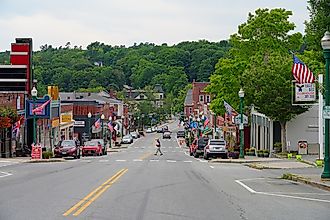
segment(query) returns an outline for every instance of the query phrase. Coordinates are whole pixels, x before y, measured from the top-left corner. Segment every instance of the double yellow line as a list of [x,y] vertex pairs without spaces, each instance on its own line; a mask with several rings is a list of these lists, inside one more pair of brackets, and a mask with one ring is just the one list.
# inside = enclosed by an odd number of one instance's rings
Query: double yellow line
[[71,214],[74,211],[73,216],[77,216],[82,212],[92,203],[100,196],[114,183],[123,175],[129,170],[127,169],[122,169],[113,176],[106,181],[100,186],[94,190],[77,203],[64,213],[63,212],[63,216],[67,216]]

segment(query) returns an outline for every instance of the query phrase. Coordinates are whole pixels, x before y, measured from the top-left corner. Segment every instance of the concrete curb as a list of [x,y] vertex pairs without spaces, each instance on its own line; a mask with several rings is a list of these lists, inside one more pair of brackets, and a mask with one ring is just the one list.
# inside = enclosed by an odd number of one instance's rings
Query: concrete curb
[[257,160],[241,159],[213,159],[215,160],[210,160],[209,163],[241,163],[239,164],[245,163],[249,163],[266,162],[276,162],[280,160],[276,159],[272,160],[273,159],[265,160]]
[[310,179],[312,178],[307,178],[296,174],[286,173],[287,174],[283,174],[282,179],[292,180],[293,181],[302,183],[310,185],[324,190],[330,191],[330,185],[325,184],[321,182],[317,182]]
[[66,162],[66,160],[62,158],[52,158],[50,159],[33,159],[23,162],[26,163],[45,163],[60,162]]

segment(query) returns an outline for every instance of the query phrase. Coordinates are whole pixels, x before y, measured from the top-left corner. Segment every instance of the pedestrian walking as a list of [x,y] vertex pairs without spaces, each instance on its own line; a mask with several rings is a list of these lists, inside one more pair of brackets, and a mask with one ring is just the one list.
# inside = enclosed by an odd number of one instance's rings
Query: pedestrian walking
[[155,141],[155,145],[157,149],[154,155],[157,155],[159,151],[160,155],[164,155],[163,154],[161,151],[161,144],[159,138],[156,138]]

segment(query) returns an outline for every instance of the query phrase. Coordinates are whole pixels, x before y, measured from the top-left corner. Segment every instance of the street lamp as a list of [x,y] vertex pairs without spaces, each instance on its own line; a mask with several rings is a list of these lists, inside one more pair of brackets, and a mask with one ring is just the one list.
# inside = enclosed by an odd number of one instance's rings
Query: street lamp
[[88,134],[90,140],[91,138],[91,129],[90,122],[92,115],[90,111],[87,116],[88,118]]
[[105,116],[103,113],[101,116],[101,127],[102,125],[101,129],[102,127],[101,132],[101,136],[103,140],[104,138],[104,122]]
[[125,117],[122,115],[121,117],[122,121],[121,132],[121,138],[123,138],[123,130],[124,122],[123,122]]
[[[330,56],[330,35],[329,31],[326,31],[323,38],[321,40],[321,45],[323,49],[324,57],[326,61],[326,73],[325,98],[325,108],[330,108],[330,80],[329,76]],[[324,154],[325,152],[324,159],[324,169],[321,178],[330,178],[330,160],[329,155],[330,151],[329,134],[330,122],[330,118],[325,118],[325,149]]]
[[242,87],[238,93],[240,100],[240,122],[239,126],[240,134],[240,151],[239,158],[244,158],[244,130],[243,117],[243,113],[244,97],[244,92]]
[[[109,146],[111,149],[112,145],[112,132],[110,129],[110,141]],[[109,119],[109,123],[111,124],[112,127],[112,118],[110,115]]]
[[[36,144],[36,115],[34,111],[33,112],[33,143]],[[31,93],[33,100],[33,111],[36,107],[36,102],[35,104],[36,100],[38,91],[37,90],[35,87],[36,86],[34,86],[31,91]]]

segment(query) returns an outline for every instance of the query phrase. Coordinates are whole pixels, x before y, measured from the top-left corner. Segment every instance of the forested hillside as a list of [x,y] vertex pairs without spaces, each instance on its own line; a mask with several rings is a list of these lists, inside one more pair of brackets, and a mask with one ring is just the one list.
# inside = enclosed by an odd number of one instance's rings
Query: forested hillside
[[[75,46],[71,46],[69,42],[64,47],[54,48],[50,45],[43,45],[40,50],[34,53],[33,61],[34,65],[34,71],[40,92],[46,92],[46,85],[58,85],[61,91],[73,91],[75,90],[102,87],[106,89],[111,87],[116,90],[120,90],[124,84],[131,85],[136,88],[143,88],[148,85],[153,85],[157,83],[162,84],[163,88],[167,94],[172,93],[174,96],[192,80],[201,81],[209,81],[210,74],[214,71],[214,67],[217,62],[226,52],[229,46],[227,41],[214,42],[202,41],[194,42],[183,42],[173,46],[161,45],[157,45],[149,43],[143,43],[129,47],[108,45],[98,42],[94,42],[87,46],[87,51]],[[0,64],[9,63],[9,52],[0,54]]]

